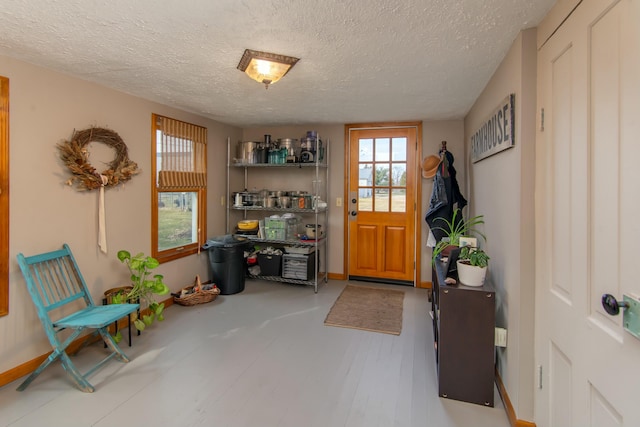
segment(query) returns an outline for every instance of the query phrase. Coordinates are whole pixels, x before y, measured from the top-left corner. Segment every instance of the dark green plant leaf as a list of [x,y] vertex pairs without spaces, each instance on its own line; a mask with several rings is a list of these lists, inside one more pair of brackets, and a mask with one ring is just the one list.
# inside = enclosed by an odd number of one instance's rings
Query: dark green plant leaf
[[460,251],[458,260],[467,260],[470,265],[480,267],[487,267],[490,257],[482,249],[476,248],[472,248],[468,246],[464,246]]

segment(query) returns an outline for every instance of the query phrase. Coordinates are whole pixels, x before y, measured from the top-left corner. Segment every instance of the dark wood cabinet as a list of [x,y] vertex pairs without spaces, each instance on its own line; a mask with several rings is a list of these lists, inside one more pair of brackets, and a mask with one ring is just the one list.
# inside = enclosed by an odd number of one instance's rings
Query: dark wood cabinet
[[433,273],[432,313],[434,340],[438,377],[438,388],[440,397],[464,401],[487,406],[494,406],[495,354],[495,291],[489,283],[481,287],[470,287],[462,285],[445,285],[446,266],[438,261]]

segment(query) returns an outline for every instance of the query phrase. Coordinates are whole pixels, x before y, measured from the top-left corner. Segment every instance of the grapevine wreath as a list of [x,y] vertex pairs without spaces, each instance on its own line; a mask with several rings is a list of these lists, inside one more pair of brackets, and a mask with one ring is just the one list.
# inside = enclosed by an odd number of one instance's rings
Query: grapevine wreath
[[[103,128],[95,127],[79,131],[75,131],[71,139],[58,144],[60,156],[73,175],[65,182],[71,187],[75,182],[79,191],[98,189],[103,186],[102,175],[107,179],[105,187],[116,186],[127,181],[140,172],[137,164],[129,159],[127,146],[119,135],[114,131]],[[87,147],[90,142],[97,142],[107,145],[115,150],[115,158],[108,164],[108,168],[101,172],[97,172],[96,168],[88,162],[89,153]]]

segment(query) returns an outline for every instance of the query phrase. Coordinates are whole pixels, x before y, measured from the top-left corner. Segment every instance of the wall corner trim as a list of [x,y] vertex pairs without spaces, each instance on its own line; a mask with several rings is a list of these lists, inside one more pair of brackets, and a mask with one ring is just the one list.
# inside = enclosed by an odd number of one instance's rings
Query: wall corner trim
[[504,405],[510,425],[513,427],[536,427],[535,423],[518,419],[512,404],[509,398],[505,387],[503,382],[497,369],[496,368],[495,376],[495,380],[497,388]]

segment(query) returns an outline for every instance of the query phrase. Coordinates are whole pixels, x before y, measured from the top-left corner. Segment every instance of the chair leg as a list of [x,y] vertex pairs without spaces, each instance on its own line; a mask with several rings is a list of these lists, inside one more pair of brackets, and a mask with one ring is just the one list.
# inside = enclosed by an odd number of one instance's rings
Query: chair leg
[[106,328],[102,328],[97,331],[102,335],[103,340],[115,355],[116,359],[122,362],[129,362],[130,359],[125,354],[120,348]]
[[77,369],[67,354],[63,352],[60,356],[63,367],[67,373],[71,378],[78,388],[83,392],[90,393],[94,392],[94,388]]
[[19,386],[16,390],[19,391],[24,391],[37,376],[47,367],[54,361],[60,357],[60,352],[53,352],[41,363],[39,367],[28,376]]
[[131,332],[132,324],[131,315],[128,315],[128,337],[129,347],[133,346],[132,345]]

